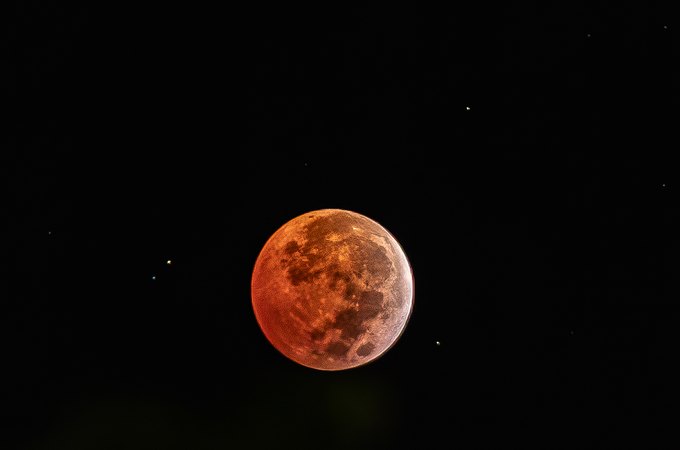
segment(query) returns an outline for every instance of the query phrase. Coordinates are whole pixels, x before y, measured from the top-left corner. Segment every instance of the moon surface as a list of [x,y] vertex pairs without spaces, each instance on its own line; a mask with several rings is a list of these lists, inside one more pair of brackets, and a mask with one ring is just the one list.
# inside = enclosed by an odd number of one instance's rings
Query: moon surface
[[260,328],[270,343],[286,357],[304,366],[318,370],[337,371],[361,366],[377,359],[393,346],[403,333],[412,312],[414,297],[414,279],[410,264],[401,246],[388,231],[374,220],[352,211],[337,209],[322,209],[306,213],[292,219],[277,230],[266,242],[255,263],[251,283],[251,293],[253,309]]

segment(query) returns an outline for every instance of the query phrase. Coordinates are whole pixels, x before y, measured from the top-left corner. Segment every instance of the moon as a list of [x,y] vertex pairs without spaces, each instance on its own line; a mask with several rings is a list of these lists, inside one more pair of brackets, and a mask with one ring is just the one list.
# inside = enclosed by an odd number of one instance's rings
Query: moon
[[297,216],[280,227],[267,241],[256,259],[251,280],[251,298],[256,319],[267,340],[281,353],[292,361],[313,369],[335,371],[359,367],[379,358],[395,344],[402,334],[412,313],[414,301],[414,278],[410,264],[402,248],[393,235],[377,222],[359,213],[341,209],[320,209]]

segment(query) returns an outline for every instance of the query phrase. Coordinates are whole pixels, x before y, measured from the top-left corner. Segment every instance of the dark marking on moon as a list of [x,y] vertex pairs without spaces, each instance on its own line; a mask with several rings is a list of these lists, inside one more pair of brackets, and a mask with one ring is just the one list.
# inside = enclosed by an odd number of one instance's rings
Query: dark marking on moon
[[284,252],[289,255],[291,255],[296,252],[300,250],[300,246],[298,242],[291,240],[286,245],[284,249]]
[[345,343],[341,341],[334,341],[326,347],[326,352],[336,357],[342,357],[346,355],[350,348],[350,346]]
[[367,356],[371,354],[375,348],[375,345],[369,342],[360,346],[357,350],[357,354],[360,356]]
[[320,341],[325,337],[326,333],[326,330],[316,328],[312,330],[310,334],[310,338],[314,341]]

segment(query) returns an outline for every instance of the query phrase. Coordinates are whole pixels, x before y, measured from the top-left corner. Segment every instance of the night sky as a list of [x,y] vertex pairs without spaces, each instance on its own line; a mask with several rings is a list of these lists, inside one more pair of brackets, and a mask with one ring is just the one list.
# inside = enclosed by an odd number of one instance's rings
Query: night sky
[[[2,362],[0,446],[3,450],[322,449],[450,448],[455,449],[668,449],[672,425],[670,392],[674,359],[680,240],[677,166],[670,162],[676,150],[677,106],[671,41],[677,26],[665,8],[652,2],[569,2],[559,5],[493,5],[462,1],[448,7],[319,7],[225,6],[218,2],[87,2],[34,0],[9,3],[9,14],[3,15],[2,85],[9,118],[3,124],[0,170],[8,196],[0,204],[3,227],[0,315]],[[250,302],[250,276],[258,253],[270,235],[294,216],[319,208],[348,208],[378,221],[396,237],[411,262],[415,279],[415,308],[398,344],[375,362],[349,371],[321,372],[298,365],[278,353],[259,330]]]

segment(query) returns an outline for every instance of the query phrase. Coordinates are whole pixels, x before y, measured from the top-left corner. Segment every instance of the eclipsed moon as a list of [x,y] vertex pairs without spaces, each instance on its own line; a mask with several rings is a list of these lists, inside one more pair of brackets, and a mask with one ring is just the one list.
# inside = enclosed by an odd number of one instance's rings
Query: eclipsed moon
[[270,343],[282,354],[301,365],[320,370],[341,370],[361,366],[377,359],[392,347],[403,333],[412,312],[414,297],[414,279],[410,264],[402,248],[391,233],[374,220],[352,211],[337,209],[321,209],[298,216],[283,225],[267,240],[255,263],[251,283],[252,304],[259,326]]

